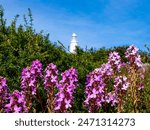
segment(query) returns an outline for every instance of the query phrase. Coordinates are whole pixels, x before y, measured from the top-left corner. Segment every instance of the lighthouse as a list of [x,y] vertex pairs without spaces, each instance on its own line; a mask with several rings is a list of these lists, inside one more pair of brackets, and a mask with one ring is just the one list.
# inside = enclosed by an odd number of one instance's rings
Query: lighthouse
[[70,51],[69,49],[70,53],[76,54],[76,48],[78,44],[77,37],[78,36],[74,33],[73,32],[71,41],[70,46]]

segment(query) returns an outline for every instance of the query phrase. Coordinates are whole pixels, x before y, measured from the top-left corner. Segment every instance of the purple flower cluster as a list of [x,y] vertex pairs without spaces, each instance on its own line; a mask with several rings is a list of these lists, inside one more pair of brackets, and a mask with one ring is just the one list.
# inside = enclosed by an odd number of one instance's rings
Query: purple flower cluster
[[[102,69],[97,69],[87,75],[86,90],[85,89],[86,96],[86,100],[84,102],[86,107],[88,108],[89,112],[98,112],[99,108],[101,107],[102,103],[104,100],[104,89],[106,85],[106,84],[103,83],[102,77],[100,73],[101,72],[100,70]],[[106,70],[103,74],[106,74]]]
[[22,70],[21,79],[21,88],[25,95],[26,106],[28,110],[29,111],[32,105],[32,100],[35,96],[37,91],[38,76],[42,77],[42,65],[40,61],[39,60],[35,60],[34,62],[33,60],[31,67],[25,68]]
[[111,96],[110,93],[108,96],[107,93],[107,87],[108,81],[109,83],[111,79],[114,74],[115,70],[120,71],[121,65],[121,60],[119,54],[116,52],[112,52],[114,53],[110,53],[108,61],[108,63],[104,64],[101,65],[101,67],[96,69],[92,72],[87,75],[86,89],[85,91],[86,95],[85,106],[88,107],[89,111],[92,112],[98,112],[99,109],[102,105],[102,103],[107,102],[115,95]]
[[96,69],[92,72],[87,75],[86,89],[85,91],[86,95],[85,106],[88,107],[89,111],[92,112],[98,112],[103,103],[109,101],[107,100],[113,97],[108,95],[107,94],[107,83],[109,82],[113,75],[114,71],[113,69],[117,68],[119,71],[121,62],[120,57],[118,54],[118,53],[115,52],[110,54],[108,63],[104,64],[101,65],[101,67]]
[[0,110],[3,108],[6,101],[6,99],[8,95],[8,90],[6,80],[5,78],[0,76]]
[[128,80],[126,76],[117,76],[114,80],[114,91],[109,92],[106,97],[106,102],[111,104],[111,106],[114,106],[120,103],[123,103],[119,101],[122,100],[123,97],[127,91],[128,87],[129,89],[130,82],[129,84]]
[[108,63],[104,64],[103,63],[99,69],[97,69],[97,70],[99,74],[100,75],[102,80],[106,80],[110,78],[112,76],[113,72],[112,66]]
[[118,52],[111,52],[109,55],[108,61],[108,65],[109,63],[113,69],[113,70],[117,70],[119,72],[122,66],[120,55],[119,56]]
[[133,45],[129,46],[129,47],[126,51],[125,53],[126,57],[127,59],[128,57],[129,62],[127,64],[129,73],[134,73],[130,71],[133,69],[134,69],[136,73],[137,74],[138,74],[139,81],[141,81],[138,85],[139,86],[138,90],[140,90],[144,88],[144,86],[142,82],[143,78],[144,79],[145,68],[143,63],[142,63],[140,55],[138,54],[138,50],[140,50]]
[[38,76],[42,76],[42,65],[40,61],[36,60],[34,62],[33,60],[31,67],[29,68],[25,68],[22,70],[21,81],[21,89],[27,93],[32,95],[36,95],[37,83],[37,78]]
[[77,77],[78,79],[77,73],[75,69],[76,68],[70,68],[70,69],[66,71],[61,74],[62,78],[57,86],[58,90],[58,93],[56,94],[55,101],[55,111],[60,112],[67,112],[67,109],[71,108],[73,103],[73,95],[77,86],[77,81],[78,81]]
[[9,103],[5,105],[5,109],[6,107],[5,111],[8,112],[13,112],[17,113],[26,112],[27,111],[26,107],[25,96],[23,92],[20,92],[16,90],[11,94],[9,96],[8,101]]
[[58,85],[58,71],[56,65],[55,65],[52,63],[48,65],[45,70],[44,81],[45,90],[49,93],[50,91],[51,93],[51,89],[54,90],[52,89]]
[[106,96],[105,100],[106,102],[111,104],[111,106],[115,106],[117,102],[117,98],[116,94],[112,91],[113,92],[109,92]]
[[[121,58],[117,52],[111,52],[109,55],[108,61],[106,64],[102,64],[101,67],[96,69],[92,72],[87,75],[86,90],[85,89],[86,96],[85,105],[89,110],[91,112],[98,112],[100,108],[104,103],[104,105],[107,103],[111,104],[111,106],[113,106],[117,104],[118,108],[118,112],[120,112],[124,109],[122,109],[123,105],[123,95],[124,97],[126,93],[128,88],[131,86],[131,81],[127,78],[129,76],[133,74],[132,68],[133,70],[134,68],[134,73],[136,73],[138,80],[143,79],[144,75],[144,71],[143,64],[141,61],[140,55],[138,53],[138,48],[134,47],[136,46],[131,45],[126,51],[125,54],[129,61],[130,62],[124,63],[121,62]],[[110,81],[114,81],[114,87],[112,90],[108,91],[108,85]],[[127,69],[127,77],[126,76],[121,74],[121,68]],[[142,82],[141,82],[138,84],[135,85],[139,85],[138,91],[139,89],[140,91],[144,87]]]
[[[108,63],[104,64],[101,65],[101,67],[96,69],[92,72],[87,75],[86,89],[85,91],[86,95],[85,106],[88,107],[89,111],[92,112],[98,112],[101,106],[106,103],[110,103],[113,107],[116,104],[117,100],[116,94],[112,92],[107,92],[108,83],[111,81],[117,72],[120,72],[120,70],[122,66],[122,64],[120,56],[117,52],[112,52],[109,54]],[[127,84],[123,84],[123,89],[127,89],[125,88]]]
[[21,89],[27,93],[30,94],[35,95],[36,93],[37,86],[35,85],[37,84],[36,77],[35,76],[31,74],[30,69],[31,68],[25,68],[22,70],[22,74],[21,79],[22,77],[21,82]]
[[52,63],[48,65],[45,70],[44,81],[44,87],[47,93],[47,100],[48,110],[49,112],[53,112],[54,108],[54,89],[58,84],[58,71],[56,65],[55,65]]
[[42,76],[42,63],[38,60],[36,60],[32,62],[30,70],[31,74],[32,74],[36,77],[40,76],[41,78]]
[[117,76],[114,81],[114,85],[115,91],[116,94],[121,92],[122,91],[126,91],[129,86],[130,83],[127,81],[127,77],[125,76]]
[[129,47],[126,51],[125,54],[126,56],[124,57],[128,58],[129,62],[128,63],[129,65],[133,64],[137,67],[140,68],[138,67],[143,67],[143,63],[141,62],[141,58],[139,54],[138,55],[138,50],[140,50],[133,45],[132,45],[130,46]]

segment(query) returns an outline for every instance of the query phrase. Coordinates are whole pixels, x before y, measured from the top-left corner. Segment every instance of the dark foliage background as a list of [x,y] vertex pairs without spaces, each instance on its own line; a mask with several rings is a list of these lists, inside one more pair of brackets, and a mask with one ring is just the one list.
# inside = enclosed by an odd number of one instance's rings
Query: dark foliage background
[[[66,52],[68,51],[61,42],[52,43],[49,39],[49,34],[44,35],[42,31],[38,33],[33,27],[33,20],[30,8],[27,15],[28,16],[24,15],[24,23],[18,26],[16,25],[19,15],[15,16],[10,25],[6,24],[7,20],[4,17],[4,11],[1,5],[0,10],[0,75],[7,78],[9,90],[11,92],[16,89],[20,90],[20,80],[21,72],[23,68],[29,66],[33,60],[38,59],[42,62],[43,66],[43,70],[50,62],[56,64],[58,69],[60,73],[70,68],[70,67],[74,67],[77,69],[79,80],[79,85],[77,88],[75,96],[75,104],[73,107],[72,112],[88,112],[83,106],[85,85],[86,79],[86,74],[98,67],[103,63],[107,62],[107,57],[108,59],[109,52],[116,51],[121,55],[123,61],[125,61],[124,53],[127,47],[127,46],[114,47],[109,49],[101,48],[97,50],[93,48],[84,50],[78,47],[77,50],[77,54],[73,54]],[[145,83],[145,87],[141,96],[142,101],[139,105],[140,112],[150,112],[150,68],[146,74]],[[140,52],[142,57],[142,61],[145,63],[150,63],[150,52],[147,46],[147,52]],[[43,87],[42,81],[40,81],[40,93],[44,106],[46,103],[46,96]],[[41,109],[38,98],[35,105],[37,112],[41,112]],[[114,111],[109,111],[112,112]]]

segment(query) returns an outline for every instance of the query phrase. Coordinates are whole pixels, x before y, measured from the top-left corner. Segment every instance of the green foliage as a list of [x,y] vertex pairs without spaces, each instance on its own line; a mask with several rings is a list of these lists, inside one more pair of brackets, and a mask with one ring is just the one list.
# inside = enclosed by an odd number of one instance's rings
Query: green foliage
[[[16,89],[20,90],[20,80],[21,72],[23,68],[29,66],[33,60],[38,59],[42,62],[43,66],[43,70],[50,63],[56,64],[58,69],[59,69],[59,73],[63,72],[71,67],[75,67],[77,70],[79,78],[79,84],[76,91],[75,98],[75,104],[73,108],[73,112],[88,112],[83,106],[83,102],[85,99],[84,94],[86,78],[87,74],[96,68],[100,67],[100,65],[107,62],[108,55],[110,51],[118,51],[121,56],[123,60],[127,60],[124,57],[124,53],[127,47],[117,47],[110,49],[100,48],[99,50],[95,50],[92,48],[88,50],[84,51],[78,47],[77,50],[77,54],[73,54],[67,53],[65,48],[62,43],[58,42],[54,44],[49,39],[49,34],[44,35],[42,31],[38,33],[33,28],[33,21],[32,14],[30,9],[28,9],[28,16],[24,15],[24,25],[16,25],[19,15],[15,16],[10,25],[6,26],[6,20],[4,17],[4,11],[1,5],[0,10],[0,75],[7,78],[9,88],[10,92]],[[46,98],[42,82],[41,82],[39,86],[40,93],[39,94],[42,99],[44,104],[46,104]],[[144,94],[147,95],[150,90],[149,84],[146,84],[147,88],[145,90]],[[150,108],[148,107],[144,108],[144,102],[141,109],[146,109],[142,112],[150,112]],[[39,99],[36,104],[38,108],[39,106],[38,112],[41,112]],[[150,101],[150,95],[146,99],[144,95],[143,101],[147,102],[147,100]],[[146,61],[150,61],[148,56],[144,54],[142,55],[147,57]]]
[[145,87],[141,93],[141,97],[139,98],[141,98],[141,102],[139,102],[139,111],[142,112],[146,112],[150,113],[150,66],[147,66],[147,68],[145,76],[144,85]]

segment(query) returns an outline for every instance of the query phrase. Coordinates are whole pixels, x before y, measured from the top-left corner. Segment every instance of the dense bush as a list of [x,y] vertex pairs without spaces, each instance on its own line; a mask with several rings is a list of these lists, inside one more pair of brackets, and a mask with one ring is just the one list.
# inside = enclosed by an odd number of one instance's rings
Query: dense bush
[[[0,76],[6,77],[8,86],[9,92],[13,92],[15,89],[20,90],[21,82],[20,84],[21,78],[21,74],[22,68],[29,66],[33,60],[38,59],[42,62],[43,69],[50,63],[54,63],[59,70],[59,75],[64,71],[72,67],[76,68],[78,75],[78,86],[74,95],[74,105],[71,112],[85,112],[89,111],[85,108],[83,103],[85,99],[84,93],[85,89],[86,75],[90,72],[94,70],[95,68],[99,68],[102,64],[107,62],[108,57],[109,53],[113,51],[117,51],[121,57],[122,62],[126,62],[127,60],[124,55],[127,46],[120,47],[116,47],[109,49],[102,48],[98,50],[91,49],[84,51],[80,48],[77,48],[77,53],[76,55],[68,53],[66,49],[60,42],[52,43],[49,39],[49,35],[44,35],[42,31],[38,33],[33,28],[33,20],[30,9],[28,14],[28,18],[24,17],[25,24],[17,26],[16,24],[19,14],[15,16],[10,25],[6,25],[6,19],[4,19],[4,12],[2,6],[0,9]],[[150,87],[149,75],[148,71],[145,75],[144,83],[145,87],[142,92],[141,97],[143,102],[140,102],[139,107],[141,112],[150,112],[150,95],[149,97]],[[39,83],[39,89],[38,96],[34,104],[34,109],[35,107],[37,112],[45,112],[41,107],[41,102],[46,105],[46,95],[44,90],[42,80]],[[149,55],[145,52],[141,52],[142,61],[145,63],[150,61]],[[128,108],[131,106],[126,107],[126,112],[128,112]],[[58,76],[58,79],[61,80],[61,76]],[[12,94],[19,94],[21,93],[16,92]],[[36,110],[31,110],[34,111]]]

